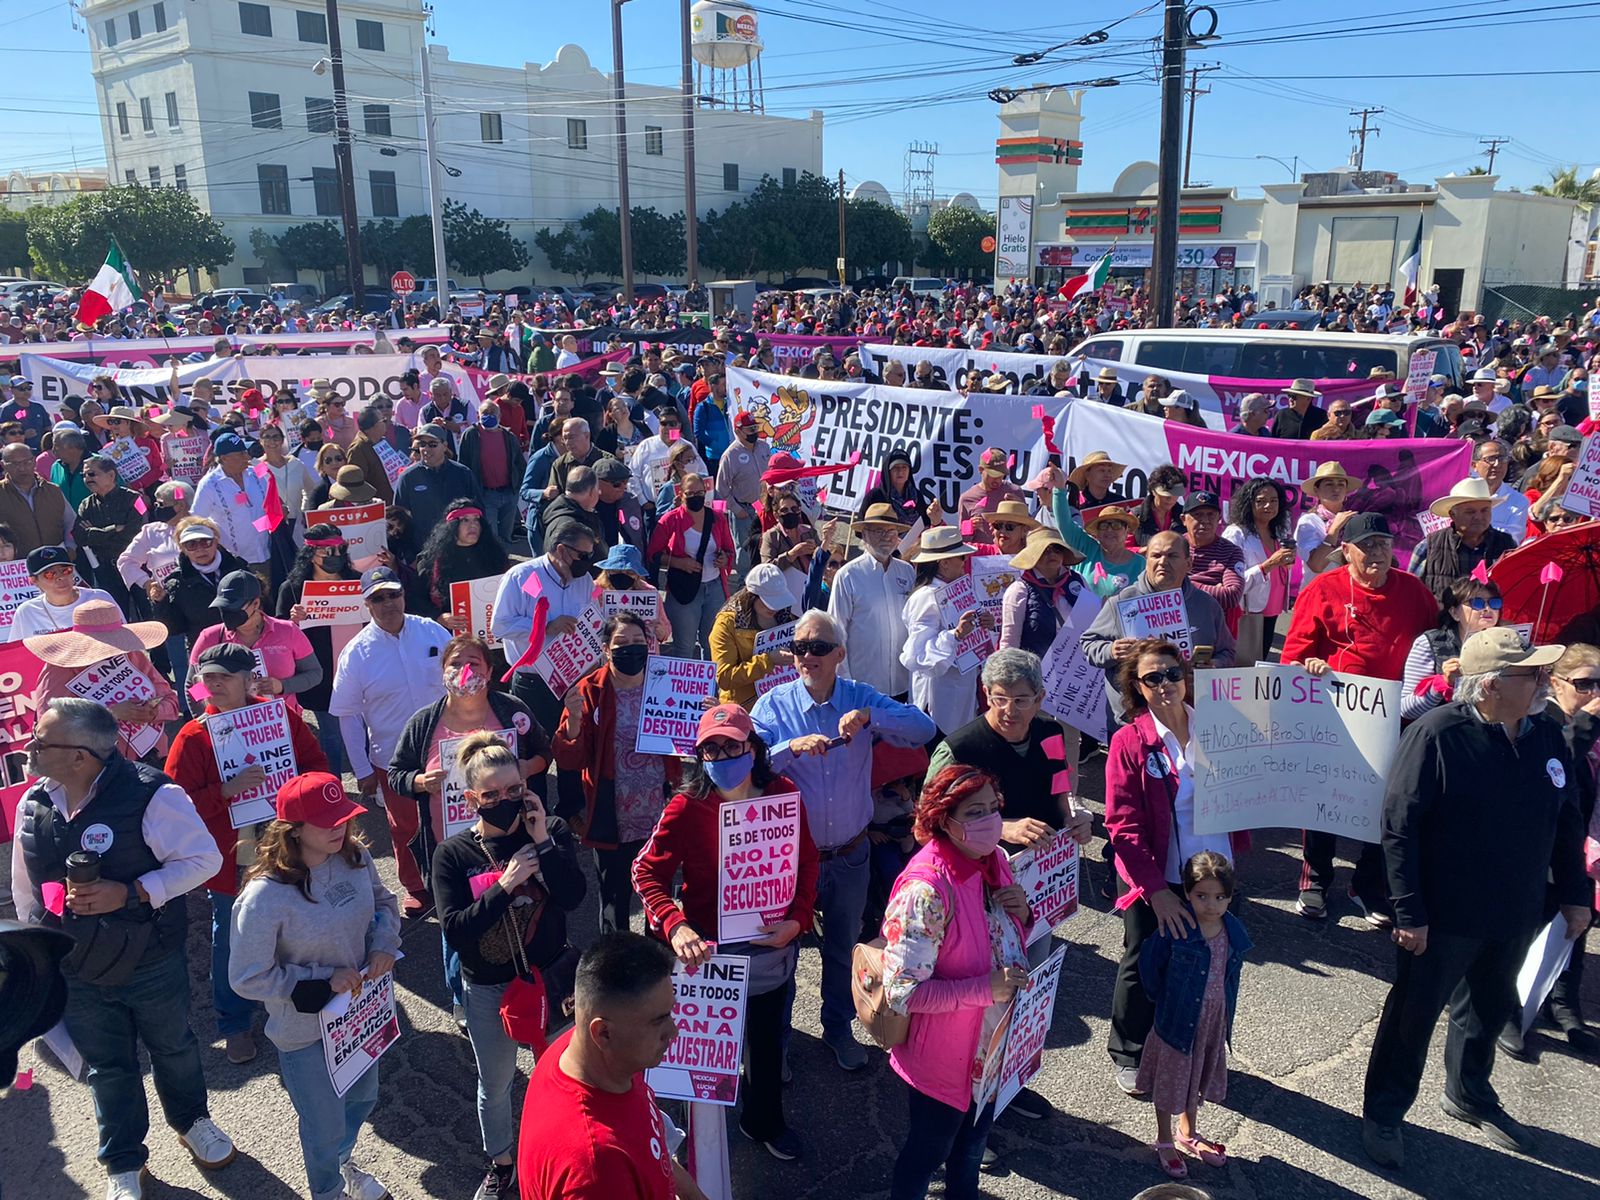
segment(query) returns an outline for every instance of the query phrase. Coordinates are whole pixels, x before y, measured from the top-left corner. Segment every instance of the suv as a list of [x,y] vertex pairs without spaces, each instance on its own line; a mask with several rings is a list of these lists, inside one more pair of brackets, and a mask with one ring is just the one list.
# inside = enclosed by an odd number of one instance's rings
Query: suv
[[[438,282],[436,278],[417,278],[416,289],[404,298],[408,304],[437,304],[439,299],[437,292]],[[458,281],[447,278],[446,283],[448,292],[454,293],[462,289]]]
[[189,305],[187,311],[198,314],[209,309],[219,309],[230,310],[240,308],[256,309],[269,302],[269,296],[248,288],[221,288],[199,294]]

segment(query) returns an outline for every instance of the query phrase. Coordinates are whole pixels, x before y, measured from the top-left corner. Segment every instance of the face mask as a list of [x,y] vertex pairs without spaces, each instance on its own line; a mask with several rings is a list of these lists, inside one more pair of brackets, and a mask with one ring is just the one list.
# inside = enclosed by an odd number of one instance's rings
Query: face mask
[[171,520],[176,514],[176,508],[164,505],[155,507],[152,514],[154,520],[163,522]]
[[739,786],[750,776],[753,768],[753,750],[735,758],[703,762],[702,766],[713,785],[724,791],[730,790]]
[[349,562],[348,554],[344,551],[329,551],[322,557],[322,569],[330,573],[340,573],[347,569]]
[[481,694],[487,687],[487,680],[484,674],[465,666],[451,668],[444,680],[447,692],[452,696],[457,697]]
[[787,512],[779,515],[779,522],[782,527],[786,529],[793,529],[797,528],[800,522],[800,513]]
[[614,648],[610,652],[610,660],[614,669],[621,674],[628,676],[636,676],[644,671],[649,651],[647,645],[630,645]]
[[233,609],[225,608],[221,610],[222,623],[230,630],[238,629],[250,619],[250,615],[245,609]]
[[1000,813],[996,811],[979,818],[955,823],[961,826],[962,832],[961,842],[968,850],[981,857],[993,852],[1000,843],[1003,821]]
[[692,512],[698,512],[704,509],[706,501],[706,497],[702,494],[690,495],[685,497],[685,505],[688,510]]
[[523,808],[521,799],[503,799],[494,804],[477,808],[477,815],[494,828],[503,831],[511,829],[522,814]]
[[314,451],[319,450],[324,443],[320,440],[305,440],[302,445],[303,449]]
[[486,429],[493,429],[498,427],[499,423],[499,419],[497,414],[486,410],[481,413],[481,426]]
[[580,554],[574,553],[568,567],[572,579],[576,579],[581,576],[589,573],[594,561],[592,554]]

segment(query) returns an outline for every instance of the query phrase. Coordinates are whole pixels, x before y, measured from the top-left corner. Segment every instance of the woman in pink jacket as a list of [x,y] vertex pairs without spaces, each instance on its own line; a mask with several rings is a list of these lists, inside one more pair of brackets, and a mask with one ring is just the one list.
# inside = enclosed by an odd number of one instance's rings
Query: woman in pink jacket
[[1033,919],[1023,889],[1014,883],[1006,855],[1000,850],[1002,797],[994,775],[968,766],[950,765],[926,782],[916,812],[914,834],[923,845],[899,877],[885,913],[884,988],[892,1009],[911,1017],[907,1040],[890,1051],[891,1067],[908,1085],[909,1132],[893,1168],[889,1200],[923,1200],[935,1171],[943,1164],[949,1200],[974,1200],[979,1194],[979,1171],[992,1119],[1010,1000],[1027,978],[1026,938]]

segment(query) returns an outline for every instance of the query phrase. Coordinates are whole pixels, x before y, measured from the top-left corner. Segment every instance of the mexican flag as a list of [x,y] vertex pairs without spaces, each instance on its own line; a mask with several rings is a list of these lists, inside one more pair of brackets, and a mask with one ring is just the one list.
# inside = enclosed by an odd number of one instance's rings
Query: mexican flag
[[1112,256],[1112,252],[1108,251],[1086,274],[1074,276],[1067,279],[1057,293],[1061,299],[1070,301],[1091,293],[1103,286],[1108,280]]
[[1417,286],[1420,270],[1421,248],[1423,222],[1420,211],[1415,235],[1408,255],[1401,265],[1400,270],[1405,282],[1402,304],[1408,307],[1414,306],[1417,299]]
[[82,325],[92,325],[101,318],[130,306],[142,297],[142,293],[131,266],[126,261],[114,238],[110,244],[106,260],[82,296],[75,319]]

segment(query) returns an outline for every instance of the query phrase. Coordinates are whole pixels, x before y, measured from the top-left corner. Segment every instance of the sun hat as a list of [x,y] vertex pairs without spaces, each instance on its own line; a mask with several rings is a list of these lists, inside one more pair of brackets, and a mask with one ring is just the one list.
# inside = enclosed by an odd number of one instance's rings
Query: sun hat
[[1462,503],[1487,502],[1496,507],[1505,502],[1506,497],[1491,490],[1486,480],[1474,474],[1455,484],[1447,495],[1432,502],[1428,510],[1436,516],[1448,516],[1453,509]]
[[1101,368],[1097,373],[1095,377],[1095,383],[1103,382],[1118,383],[1119,377],[1116,371],[1113,367],[1107,366]]
[[1553,665],[1567,651],[1564,645],[1529,647],[1516,627],[1501,625],[1475,633],[1463,643],[1459,656],[1461,674],[1478,675],[1497,672],[1509,667],[1524,666],[1540,667]]
[[1102,450],[1095,450],[1090,452],[1068,476],[1068,482],[1077,487],[1085,487],[1088,470],[1092,467],[1102,465],[1113,467],[1120,474],[1126,470],[1126,464],[1115,462],[1107,452]]
[[998,521],[1010,522],[1024,525],[1030,531],[1038,528],[1041,524],[1029,513],[1025,502],[1014,500],[1003,500],[993,509],[982,514],[991,527]]
[[93,416],[90,422],[96,430],[107,431],[111,420],[125,420],[140,427],[141,431],[147,429],[149,422],[138,409],[130,406],[119,405],[113,407],[106,413]]
[[167,410],[149,418],[150,423],[162,426],[169,429],[178,428],[189,425],[194,419],[194,415],[190,409],[184,406],[176,405]]
[[642,553],[638,547],[630,543],[622,542],[612,546],[604,559],[594,564],[596,569],[604,571],[630,574],[643,579],[647,574],[647,570]]
[[1320,464],[1306,482],[1307,489],[1315,492],[1319,484],[1333,480],[1343,479],[1350,488],[1358,487],[1360,481],[1346,472],[1340,463],[1333,461],[1328,461]]
[[23,641],[29,651],[47,663],[68,668],[84,668],[118,655],[145,651],[164,644],[168,635],[165,623],[158,621],[126,622],[116,604],[110,601],[88,600],[73,611],[73,623],[71,629],[25,637]]
[[987,376],[983,382],[983,390],[996,393],[1004,392],[1010,385],[1010,381],[1004,374],[994,373]]
[[873,526],[886,526],[903,531],[909,528],[899,517],[892,506],[886,503],[875,503],[867,508],[866,513],[855,521],[858,528]]
[[1045,551],[1054,548],[1061,551],[1068,566],[1083,561],[1083,556],[1070,547],[1054,530],[1041,526],[1030,531],[1023,549],[1010,559],[1010,565],[1021,570],[1032,570],[1037,566]]
[[1097,526],[1107,521],[1122,525],[1129,529],[1137,529],[1139,521],[1136,515],[1127,508],[1115,503],[1109,503],[1087,511],[1082,514],[1083,527],[1093,535]]
[[488,395],[495,396],[509,389],[513,382],[508,375],[503,373],[494,373],[488,380],[486,391]]
[[335,483],[329,488],[329,495],[331,499],[358,505],[371,503],[378,498],[373,486],[366,481],[362,468],[354,464],[347,464],[338,470]]
[[915,564],[975,554],[977,548],[964,542],[959,528],[951,526],[939,526],[922,532],[918,549],[905,559],[908,563]]
[[1320,398],[1322,394],[1316,389],[1312,380],[1308,378],[1295,378],[1286,392],[1290,395],[1308,396],[1314,399]]

